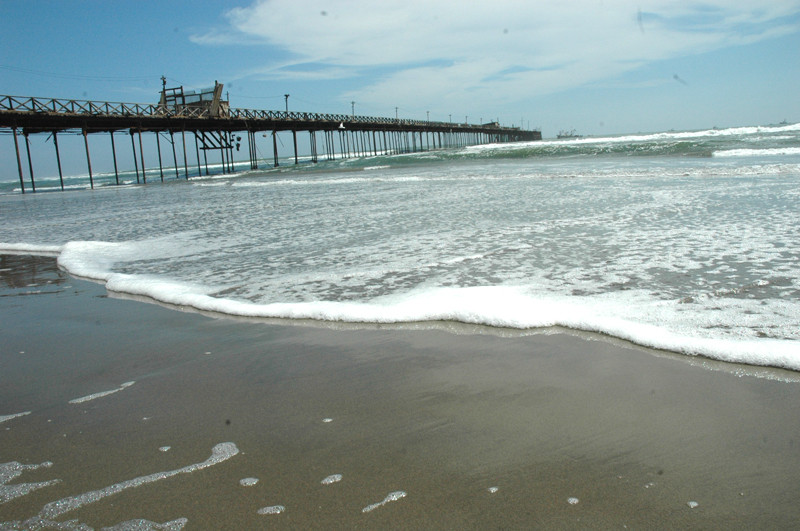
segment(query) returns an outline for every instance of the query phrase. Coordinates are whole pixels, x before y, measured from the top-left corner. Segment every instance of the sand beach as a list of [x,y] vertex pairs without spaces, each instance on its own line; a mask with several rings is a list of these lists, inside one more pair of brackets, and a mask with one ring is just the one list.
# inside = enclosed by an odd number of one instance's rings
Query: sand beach
[[800,2],[671,2],[536,3],[230,0],[215,2],[1,2],[4,29],[0,115],[0,531],[349,530],[481,530],[769,530],[800,529],[800,68]]
[[102,285],[74,278],[57,268],[55,258],[3,255],[0,270],[1,345],[0,374],[0,528],[102,528],[144,520],[150,529],[531,529],[788,529],[800,522],[800,421],[795,410],[800,400],[800,374],[728,364],[649,350],[606,338],[560,330],[527,332],[439,323],[386,327],[283,321],[233,320],[109,295]]

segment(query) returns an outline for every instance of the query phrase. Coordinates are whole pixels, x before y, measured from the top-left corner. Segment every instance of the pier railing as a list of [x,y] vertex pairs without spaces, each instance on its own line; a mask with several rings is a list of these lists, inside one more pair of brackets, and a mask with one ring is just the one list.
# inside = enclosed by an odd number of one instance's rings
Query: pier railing
[[63,113],[96,116],[100,115],[109,116],[154,116],[158,106],[149,104],[136,104],[116,102],[97,102],[85,100],[71,100],[48,98],[5,96],[0,96],[0,111],[50,113]]
[[231,109],[219,116],[212,116],[207,107],[177,106],[173,107],[155,104],[150,104],[47,98],[0,95],[0,111],[27,113],[44,113],[94,116],[136,118],[170,118],[264,120],[320,122],[343,122],[361,124],[378,124],[423,127],[427,126],[440,128],[450,126],[487,129],[487,124],[474,124],[419,120],[342,114],[246,109]]

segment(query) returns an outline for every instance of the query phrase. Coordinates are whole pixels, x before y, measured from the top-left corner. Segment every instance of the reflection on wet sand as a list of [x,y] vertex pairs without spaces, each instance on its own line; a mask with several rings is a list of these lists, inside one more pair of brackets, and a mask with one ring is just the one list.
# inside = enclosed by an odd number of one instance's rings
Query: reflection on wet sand
[[56,261],[53,257],[6,254],[0,254],[0,287],[16,290],[25,290],[25,294],[31,294],[34,288],[41,288],[47,286],[62,286],[69,282],[69,276],[59,269]]

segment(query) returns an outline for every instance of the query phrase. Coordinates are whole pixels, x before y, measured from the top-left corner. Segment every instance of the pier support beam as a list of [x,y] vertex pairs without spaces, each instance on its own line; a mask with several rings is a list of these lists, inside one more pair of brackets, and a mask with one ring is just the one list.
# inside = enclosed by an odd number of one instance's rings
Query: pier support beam
[[131,143],[136,176],[137,184],[140,184],[138,161],[135,146],[134,133],[132,129],[130,132]]
[[110,131],[110,135],[112,150],[112,155],[114,167],[115,177],[115,181],[118,186],[119,184],[119,178],[117,161],[116,156],[114,136],[114,131]]
[[87,159],[87,163],[89,175],[90,183],[90,188],[92,189],[94,188],[93,183],[93,179],[91,161],[88,142],[88,137],[86,129],[84,127],[83,132],[84,141]]
[[170,140],[172,148],[175,172],[177,180],[179,177],[178,169],[178,165],[175,147],[174,134],[175,133],[171,130],[169,131],[170,135]]
[[274,167],[278,167],[279,166],[278,159],[277,138],[277,131],[273,130],[272,135],[273,142],[274,158]]
[[201,164],[200,159],[200,154],[198,140],[196,131],[193,132],[194,136],[196,152],[196,156],[198,171],[198,176],[201,176],[202,174]]
[[228,131],[225,134],[225,148],[228,154],[229,173],[235,173],[235,164],[233,148],[233,142],[234,138],[232,133]]
[[57,135],[57,131],[53,131],[53,137],[56,154],[58,171],[60,180],[60,185],[62,192],[64,189],[64,185],[63,176],[59,151]]
[[25,190],[23,174],[20,156],[19,152],[19,148],[17,134],[17,130],[14,126],[12,132],[15,146],[15,150],[18,169],[21,191],[24,195]]
[[183,155],[184,161],[185,177],[187,181],[188,179],[188,163],[186,149],[185,133],[185,129],[182,129],[181,133],[182,133]]
[[253,137],[252,133],[248,129],[247,133],[248,141],[248,151],[250,167],[251,170],[255,169],[254,152],[254,148]]
[[227,150],[224,146],[225,140],[224,134],[221,130],[217,132],[219,139],[219,146],[221,158],[222,168],[223,174],[227,174],[229,171]]
[[146,184],[146,178],[145,165],[143,148],[142,137],[141,128],[138,132],[139,143],[139,147],[142,169],[143,184]]
[[[160,144],[160,132],[156,130],[157,151],[158,155],[159,167],[161,182],[165,181],[164,180],[163,169],[163,164],[161,151]],[[113,131],[112,133],[112,139],[113,137]],[[116,165],[115,167],[115,173],[116,171]]]
[[208,164],[207,157],[207,150],[208,152],[207,146],[208,144],[206,140],[206,136],[205,132],[201,132],[203,144],[204,145],[203,154],[204,159],[205,175],[208,176],[209,174]]
[[24,137],[25,137],[26,147],[29,169],[31,181],[31,186],[32,192],[36,192],[35,186],[35,182],[30,151],[29,140],[27,133],[23,133]]

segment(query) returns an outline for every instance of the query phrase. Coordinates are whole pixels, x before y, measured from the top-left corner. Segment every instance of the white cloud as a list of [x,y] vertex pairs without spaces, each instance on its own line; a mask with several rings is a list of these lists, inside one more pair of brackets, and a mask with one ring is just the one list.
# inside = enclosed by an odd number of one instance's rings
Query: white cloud
[[429,102],[446,100],[465,104],[479,98],[501,98],[507,102],[609,79],[648,63],[753,42],[796,31],[800,2],[793,0],[715,0],[695,1],[568,0],[557,2],[510,0],[482,1],[409,0],[399,1],[349,0],[265,0],[227,12],[230,27],[192,38],[196,43],[258,42],[278,47],[297,60],[293,63],[273,64],[257,69],[259,76],[274,79],[337,79],[362,76],[366,70],[377,71],[346,96],[368,105],[389,101],[402,105],[424,106]]
[[251,77],[258,79],[280,80],[303,81],[319,81],[352,78],[356,73],[355,69],[336,66],[314,64],[292,63],[280,63],[282,64],[272,65],[265,67],[257,67],[246,72],[239,76],[240,78]]

